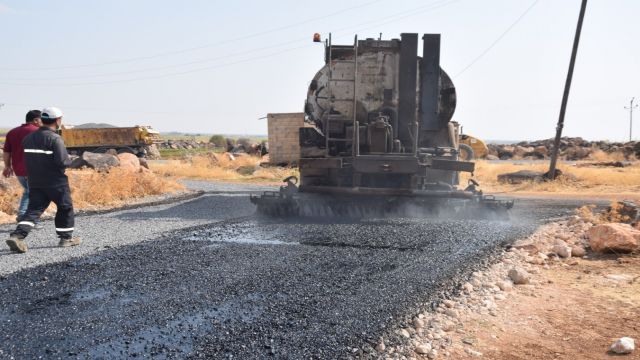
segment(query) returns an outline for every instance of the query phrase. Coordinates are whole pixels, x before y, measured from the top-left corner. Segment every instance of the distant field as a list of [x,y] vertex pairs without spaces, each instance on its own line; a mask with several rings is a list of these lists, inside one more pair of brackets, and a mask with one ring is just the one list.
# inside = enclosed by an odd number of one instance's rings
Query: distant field
[[160,149],[160,154],[163,159],[179,159],[183,158],[188,155],[194,155],[205,154],[213,152],[222,152],[225,150],[222,148],[214,150],[203,148],[196,148],[194,149]]
[[[217,134],[190,134],[171,132],[161,133],[161,138],[164,140],[177,140],[186,141],[184,140],[197,141],[208,142],[212,135],[219,135]],[[242,138],[248,138],[254,142],[258,143],[262,141],[266,141],[268,137],[265,135],[232,135],[220,134],[221,135],[227,138],[235,139]]]
[[191,141],[208,142],[210,138],[213,135],[203,134],[191,135],[187,134],[169,133],[161,133],[160,135],[163,140],[170,140]]

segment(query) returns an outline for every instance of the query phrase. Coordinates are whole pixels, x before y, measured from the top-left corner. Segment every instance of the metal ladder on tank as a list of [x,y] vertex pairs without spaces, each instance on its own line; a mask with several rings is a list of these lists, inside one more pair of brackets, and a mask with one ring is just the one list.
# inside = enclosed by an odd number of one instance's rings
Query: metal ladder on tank
[[[332,60],[332,39],[330,32],[328,42],[328,66],[329,72],[327,86],[330,105],[330,111],[327,117],[326,128],[325,147],[328,153],[331,143],[338,142],[352,143],[352,157],[356,158],[359,154],[359,145],[354,146],[353,144],[359,144],[359,125],[356,116],[356,102],[357,80],[357,72],[358,68],[357,64],[358,54],[357,46],[358,42],[357,34],[354,38],[353,53],[353,60]],[[331,123],[340,121],[344,123],[344,117],[340,116],[332,117],[331,112],[336,101],[348,101],[353,103],[353,114],[352,118],[353,132],[351,139],[341,138],[330,138]],[[353,99],[334,99],[331,83],[334,82],[353,82]],[[334,66],[337,63],[354,63],[354,70],[353,79],[339,79],[333,78]]]

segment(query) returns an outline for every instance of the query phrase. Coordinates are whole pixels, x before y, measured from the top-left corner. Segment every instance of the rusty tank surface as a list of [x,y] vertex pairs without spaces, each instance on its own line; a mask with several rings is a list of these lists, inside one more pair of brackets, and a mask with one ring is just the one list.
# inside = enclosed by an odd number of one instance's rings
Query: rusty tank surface
[[456,91],[451,79],[440,66],[440,34],[422,35],[423,55],[418,57],[418,33],[403,33],[400,39],[355,39],[353,45],[333,45],[330,37],[325,42],[324,65],[313,78],[309,85],[305,107],[306,120],[314,126],[299,128],[300,156],[299,165],[300,179],[287,178],[279,192],[270,192],[250,198],[260,213],[273,215],[334,216],[383,216],[387,214],[420,215],[446,212],[462,215],[505,215],[514,202],[483,194],[473,179],[459,189],[459,172],[474,172],[475,162],[460,160],[459,125],[451,121],[457,104]]
[[113,149],[119,153],[128,152],[141,157],[147,155],[160,140],[160,133],[149,126],[135,126],[131,127],[114,127],[94,128],[64,127],[59,131],[70,153],[80,155],[83,151],[88,151],[101,153]]

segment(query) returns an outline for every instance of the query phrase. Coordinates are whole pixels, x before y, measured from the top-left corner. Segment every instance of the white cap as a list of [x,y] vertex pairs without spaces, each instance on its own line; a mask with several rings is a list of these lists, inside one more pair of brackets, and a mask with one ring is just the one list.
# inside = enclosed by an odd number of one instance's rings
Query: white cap
[[48,107],[42,110],[41,118],[44,119],[55,119],[59,118],[63,116],[63,113],[59,108],[55,107]]

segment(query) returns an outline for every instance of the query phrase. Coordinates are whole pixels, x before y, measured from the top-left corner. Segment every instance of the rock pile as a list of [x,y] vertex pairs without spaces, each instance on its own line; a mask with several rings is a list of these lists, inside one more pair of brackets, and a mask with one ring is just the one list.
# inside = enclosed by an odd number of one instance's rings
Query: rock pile
[[214,149],[217,147],[213,144],[208,142],[191,140],[167,140],[158,144],[159,149],[175,149],[173,150],[182,149]]
[[[640,142],[633,141],[624,143],[603,141],[588,141],[578,137],[573,138],[567,137],[563,137],[560,143],[560,158],[572,161],[585,159],[589,157],[594,151],[599,150],[609,154],[622,154],[625,159],[640,158]],[[552,153],[554,139],[547,139],[506,145],[498,144],[488,144],[489,152],[487,158],[491,160],[502,160],[517,159],[533,160],[548,159]]]
[[129,153],[116,154],[110,153],[94,153],[86,151],[80,156],[74,158],[70,167],[73,169],[90,168],[100,172],[108,171],[112,168],[117,167],[134,172],[148,171],[148,165],[146,160]]
[[255,155],[259,154],[262,156],[268,153],[268,144],[265,142],[255,143],[248,141],[240,141],[236,142],[231,139],[227,139],[226,146],[221,147],[209,142],[190,140],[167,140],[158,144],[158,148],[161,149],[187,150],[198,149],[219,150],[223,148],[225,151],[236,154],[239,153],[245,153]]
[[404,327],[396,330],[396,335],[405,341],[403,345],[379,347],[378,353],[385,353],[388,359],[426,358],[433,359],[451,357],[450,350],[455,346],[463,345],[465,353],[472,357],[483,357],[482,353],[473,348],[477,345],[474,337],[464,337],[464,322],[472,314],[483,314],[496,316],[500,303],[507,299],[514,286],[533,287],[536,281],[532,281],[528,270],[514,265],[521,257],[528,256],[524,250],[515,249],[506,254],[504,261],[496,264],[486,271],[473,273],[469,281],[462,285],[460,295],[450,299],[443,300],[434,310],[418,314]]
[[[384,354],[386,359],[435,358],[451,358],[451,352],[462,351],[472,358],[484,356],[476,347],[476,339],[464,331],[466,322],[478,315],[499,316],[498,310],[509,296],[514,287],[518,287],[518,292],[523,292],[535,297],[538,287],[546,281],[540,278],[540,267],[548,269],[555,264],[565,266],[576,260],[571,257],[585,257],[591,255],[586,251],[610,251],[617,243],[627,244],[614,237],[619,236],[635,238],[636,233],[640,235],[640,230],[635,230],[630,224],[594,224],[578,215],[566,220],[547,224],[530,236],[515,243],[503,256],[502,260],[483,271],[474,272],[468,281],[460,286],[458,295],[444,300],[433,310],[418,314],[404,326],[395,330],[395,334],[400,340],[398,344],[386,343],[381,339],[376,349],[380,355]],[[630,338],[621,338],[612,345],[610,351],[617,354],[627,354],[634,351],[634,341]],[[640,250],[636,242],[634,251]]]

